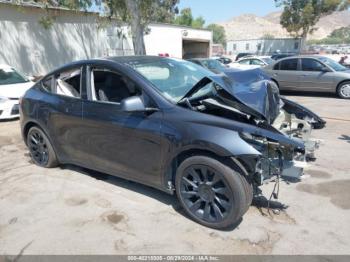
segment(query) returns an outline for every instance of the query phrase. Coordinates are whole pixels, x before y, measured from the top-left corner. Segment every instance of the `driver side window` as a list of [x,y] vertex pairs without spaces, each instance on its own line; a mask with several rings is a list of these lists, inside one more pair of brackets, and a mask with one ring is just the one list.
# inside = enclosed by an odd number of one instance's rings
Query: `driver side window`
[[128,78],[116,72],[103,68],[93,68],[91,72],[92,99],[96,101],[115,103],[119,104],[123,99],[134,96],[140,96],[142,93],[140,88],[132,81]]
[[327,69],[325,66],[316,60],[314,59],[304,58],[306,59],[302,59],[302,71],[307,71],[320,72]]

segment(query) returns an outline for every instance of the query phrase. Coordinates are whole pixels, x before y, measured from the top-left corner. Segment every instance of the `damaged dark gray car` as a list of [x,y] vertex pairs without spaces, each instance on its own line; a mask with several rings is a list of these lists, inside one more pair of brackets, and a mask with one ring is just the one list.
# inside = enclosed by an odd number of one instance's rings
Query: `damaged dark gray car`
[[179,201],[188,215],[197,222],[213,228],[225,228],[237,222],[246,212],[252,201],[253,195],[262,183],[281,176],[300,176],[308,158],[313,158],[317,142],[310,139],[311,129],[324,128],[325,122],[309,110],[280,96],[276,85],[259,70],[234,72],[218,75],[187,61],[149,56],[141,57],[136,56],[100,59],[75,62],[51,72],[26,93],[21,102],[21,122],[23,138],[35,163],[44,167],[53,167],[61,163],[74,164],[139,182],[171,193],[176,192]]

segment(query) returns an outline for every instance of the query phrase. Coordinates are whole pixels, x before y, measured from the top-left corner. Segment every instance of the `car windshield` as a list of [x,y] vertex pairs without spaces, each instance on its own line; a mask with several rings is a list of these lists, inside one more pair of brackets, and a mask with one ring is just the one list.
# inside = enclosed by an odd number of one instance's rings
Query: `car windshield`
[[222,63],[217,60],[213,59],[208,59],[206,60],[202,60],[202,64],[207,68],[211,70],[213,70],[213,69],[221,72],[221,71],[225,69],[225,68],[222,64]]
[[20,74],[14,69],[10,67],[5,67],[7,68],[0,68],[0,85],[6,85],[22,83],[28,82],[28,80]]
[[271,58],[267,57],[264,58],[261,58],[261,60],[263,60],[267,65],[268,63],[268,65],[273,63],[274,62],[276,61]]
[[319,60],[330,67],[336,71],[345,71],[349,69],[347,68],[346,67],[331,59],[326,57],[320,57]]
[[[206,69],[191,62],[177,59],[161,58],[163,59],[157,59],[141,60],[130,64],[133,68],[154,84],[157,89],[168,99],[176,103],[180,101],[192,88],[196,84],[204,77],[214,75],[214,74]],[[200,96],[211,91],[212,83],[208,84],[194,95],[192,96]]]

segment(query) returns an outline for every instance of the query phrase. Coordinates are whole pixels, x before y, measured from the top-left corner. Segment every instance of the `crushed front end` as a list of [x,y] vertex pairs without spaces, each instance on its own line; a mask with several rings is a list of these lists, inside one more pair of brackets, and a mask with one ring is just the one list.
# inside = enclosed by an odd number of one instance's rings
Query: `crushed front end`
[[255,171],[253,179],[257,185],[261,185],[274,179],[281,176],[290,177],[297,179],[302,175],[305,165],[305,148],[300,145],[290,144],[265,137],[258,136],[243,132],[240,134],[243,139],[261,153],[261,155],[256,163]]

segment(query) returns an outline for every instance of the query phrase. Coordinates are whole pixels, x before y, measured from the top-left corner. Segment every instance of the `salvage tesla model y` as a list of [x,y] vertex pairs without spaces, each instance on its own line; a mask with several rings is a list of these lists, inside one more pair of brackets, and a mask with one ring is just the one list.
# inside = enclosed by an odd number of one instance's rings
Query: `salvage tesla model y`
[[148,56],[140,57],[134,56],[81,61],[72,63],[49,73],[24,95],[20,105],[22,134],[35,163],[44,167],[53,167],[61,163],[71,163],[146,184],[170,193],[175,192],[184,209],[191,218],[204,225],[215,228],[225,228],[237,222],[247,210],[252,201],[253,193],[265,180],[283,175],[299,175],[302,169],[299,164],[312,154],[316,143],[310,142],[309,135],[312,128],[322,128],[326,122],[305,108],[279,96],[278,89],[260,70],[233,72],[223,75],[217,75],[190,62],[174,59]]

